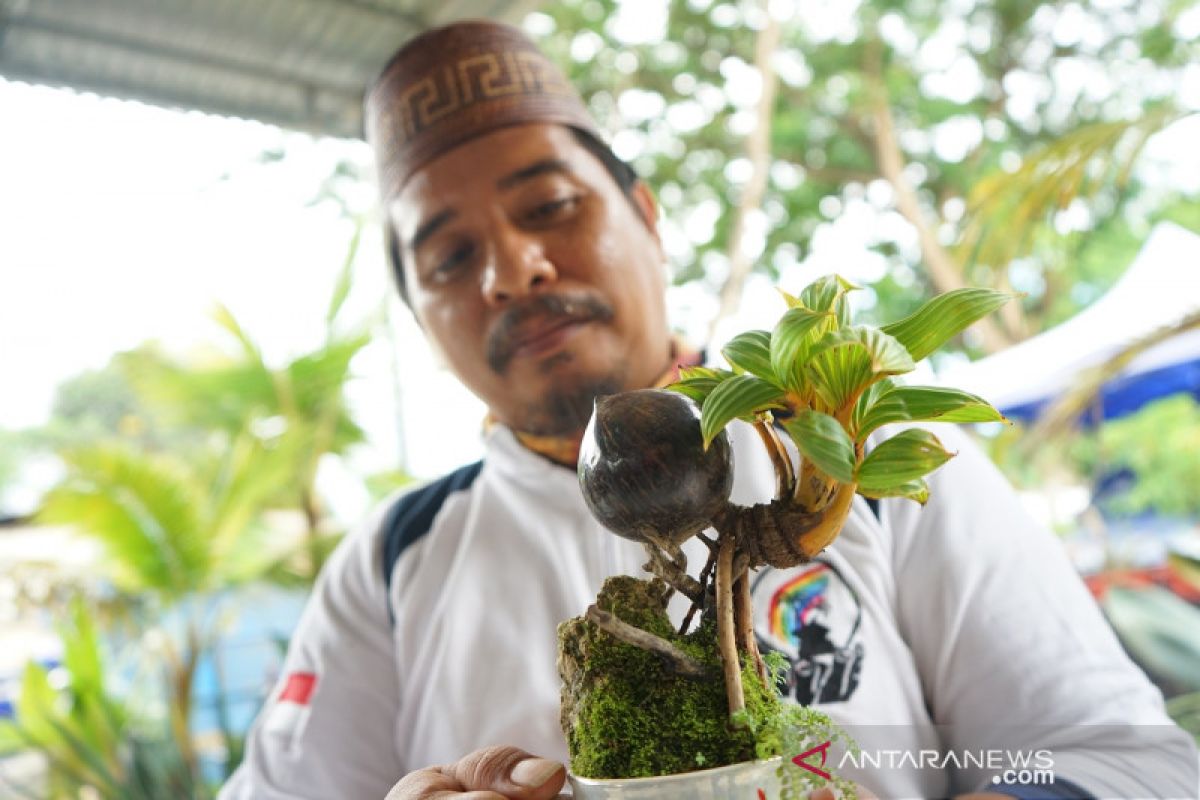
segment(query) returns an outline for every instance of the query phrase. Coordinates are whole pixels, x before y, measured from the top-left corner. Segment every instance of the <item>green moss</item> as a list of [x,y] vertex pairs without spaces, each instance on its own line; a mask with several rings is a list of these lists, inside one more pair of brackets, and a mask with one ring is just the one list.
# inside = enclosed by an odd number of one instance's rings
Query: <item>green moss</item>
[[[615,639],[582,617],[560,625],[560,670],[563,680],[563,726],[568,742],[573,773],[591,778],[646,777],[692,771],[803,751],[798,746],[834,730],[825,715],[780,699],[773,682],[765,686],[750,664],[742,671],[746,708],[735,722],[730,720],[718,652],[715,621],[706,617],[696,630],[682,637],[675,632],[666,611],[667,594],[662,583],[621,576],[607,580],[596,603],[631,624],[669,640],[708,667],[710,677],[698,680],[677,676],[655,655]],[[776,660],[772,671],[782,668]]]

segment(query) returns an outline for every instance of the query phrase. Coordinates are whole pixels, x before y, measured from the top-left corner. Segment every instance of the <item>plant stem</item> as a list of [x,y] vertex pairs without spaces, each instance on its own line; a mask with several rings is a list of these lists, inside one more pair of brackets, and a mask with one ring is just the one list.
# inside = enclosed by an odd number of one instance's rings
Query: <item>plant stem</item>
[[810,461],[806,460],[801,464],[799,476],[795,483],[792,498],[804,511],[818,512],[822,506],[821,502],[829,487],[829,482],[824,478]]
[[321,514],[315,494],[310,490],[311,482],[300,490],[300,504],[305,520],[304,544],[308,565],[308,578],[314,582],[323,564],[319,541],[320,535],[319,530]]
[[766,685],[768,680],[767,670],[758,648],[753,625],[753,612],[749,570],[743,567],[734,583],[734,604],[735,610],[737,642],[739,649],[743,651],[752,662],[761,681]]
[[731,716],[743,710],[745,706],[744,692],[741,680],[741,671],[736,640],[732,585],[732,571],[735,546],[734,538],[727,536],[721,536],[716,572],[717,634],[725,681],[728,707]]
[[787,496],[792,492],[795,482],[795,476],[790,457],[772,424],[764,419],[756,419],[755,426],[771,458],[775,471],[777,480],[775,497],[780,498]]
[[707,597],[711,575],[716,563],[718,551],[716,547],[711,547],[708,558],[701,572],[698,580],[701,587],[701,595],[698,601],[693,601],[679,629],[679,635],[685,634],[690,626],[693,617],[696,611],[704,608]]
[[585,615],[587,619],[609,634],[628,644],[656,654],[663,658],[674,672],[684,677],[699,678],[708,676],[704,666],[675,645],[668,641],[623,621],[610,612],[604,610],[593,604],[587,610]]
[[836,484],[836,490],[833,496],[823,509],[821,523],[797,536],[796,547],[810,560],[814,558],[832,542],[840,532],[851,507],[857,484]]
[[651,540],[643,543],[650,560],[642,569],[655,575],[669,586],[690,599],[694,604],[703,601],[703,588],[700,582],[688,575],[686,558],[678,547],[674,547],[675,553],[669,552],[663,545],[664,543]]
[[169,692],[169,719],[173,735],[178,745],[181,758],[190,775],[194,775],[197,768],[197,758],[190,728],[191,714],[191,693],[194,676],[199,656],[199,634],[193,622],[186,624],[182,655],[174,646],[169,635],[165,635],[165,655]]

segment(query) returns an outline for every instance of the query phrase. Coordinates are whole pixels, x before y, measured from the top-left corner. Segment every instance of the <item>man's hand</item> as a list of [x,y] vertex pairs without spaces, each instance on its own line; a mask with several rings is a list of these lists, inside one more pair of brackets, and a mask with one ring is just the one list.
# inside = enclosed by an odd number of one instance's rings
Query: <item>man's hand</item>
[[422,769],[408,774],[389,792],[385,800],[523,800],[548,800],[553,799],[565,783],[566,771],[562,764],[533,756],[515,747],[497,746],[478,750],[450,764]]

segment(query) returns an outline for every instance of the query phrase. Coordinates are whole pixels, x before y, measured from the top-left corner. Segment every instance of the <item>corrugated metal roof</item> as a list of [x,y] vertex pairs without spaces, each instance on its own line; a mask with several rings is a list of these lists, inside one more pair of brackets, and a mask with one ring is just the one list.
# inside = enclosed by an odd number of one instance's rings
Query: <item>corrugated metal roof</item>
[[362,93],[390,54],[403,42],[420,31],[460,18],[485,17],[516,22],[540,4],[540,0],[445,0],[436,4],[419,0],[0,0],[0,77],[74,88],[113,96],[252,119],[326,135],[357,138],[362,132]]

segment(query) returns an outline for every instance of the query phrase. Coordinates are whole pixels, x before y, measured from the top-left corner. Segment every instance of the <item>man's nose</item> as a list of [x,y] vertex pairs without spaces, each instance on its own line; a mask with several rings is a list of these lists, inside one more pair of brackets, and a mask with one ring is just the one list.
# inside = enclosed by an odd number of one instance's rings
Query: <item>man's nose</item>
[[485,298],[492,304],[502,304],[527,295],[538,287],[557,279],[557,273],[537,236],[523,231],[508,228],[495,232],[492,238],[488,261],[484,271],[482,288]]

